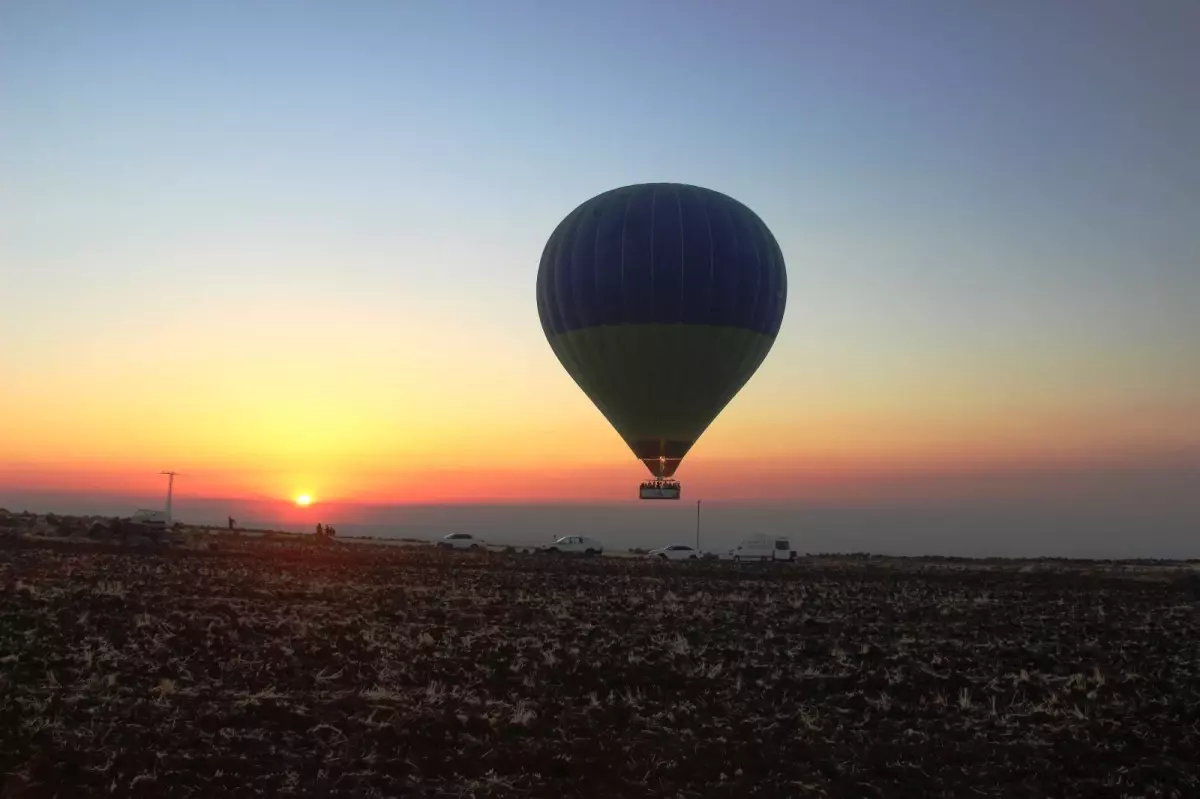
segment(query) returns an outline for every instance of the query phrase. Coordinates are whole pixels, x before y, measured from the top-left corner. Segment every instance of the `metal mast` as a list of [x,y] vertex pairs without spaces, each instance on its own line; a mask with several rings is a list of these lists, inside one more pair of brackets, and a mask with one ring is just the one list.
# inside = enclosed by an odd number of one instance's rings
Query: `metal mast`
[[166,502],[166,527],[170,528],[172,524],[172,512],[173,484],[174,478],[178,473],[171,471],[163,471],[159,473],[169,477],[168,484],[168,490]]

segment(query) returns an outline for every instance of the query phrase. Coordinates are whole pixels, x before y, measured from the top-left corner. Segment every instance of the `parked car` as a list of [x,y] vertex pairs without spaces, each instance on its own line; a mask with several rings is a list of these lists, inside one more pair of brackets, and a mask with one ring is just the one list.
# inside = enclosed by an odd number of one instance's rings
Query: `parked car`
[[765,535],[754,535],[745,539],[736,547],[728,551],[725,558],[737,561],[751,560],[764,561],[794,561],[798,553],[792,549],[789,537],[769,537]]
[[437,542],[437,547],[442,548],[474,550],[480,550],[485,548],[484,542],[470,534],[464,533],[452,533],[445,536]]
[[652,550],[648,553],[647,557],[670,561],[679,560],[693,560],[698,559],[700,553],[694,548],[688,545],[676,544],[661,548]]
[[561,553],[566,554],[599,555],[603,553],[603,544],[596,539],[586,536],[565,536],[557,539],[554,543],[541,547],[541,551],[551,554]]

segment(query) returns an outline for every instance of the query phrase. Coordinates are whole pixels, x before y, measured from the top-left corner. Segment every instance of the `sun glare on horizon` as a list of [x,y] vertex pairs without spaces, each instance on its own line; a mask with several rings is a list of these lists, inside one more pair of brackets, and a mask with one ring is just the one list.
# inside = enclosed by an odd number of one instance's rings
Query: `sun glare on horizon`
[[301,494],[295,497],[295,503],[299,506],[306,507],[312,504],[312,497],[307,494]]

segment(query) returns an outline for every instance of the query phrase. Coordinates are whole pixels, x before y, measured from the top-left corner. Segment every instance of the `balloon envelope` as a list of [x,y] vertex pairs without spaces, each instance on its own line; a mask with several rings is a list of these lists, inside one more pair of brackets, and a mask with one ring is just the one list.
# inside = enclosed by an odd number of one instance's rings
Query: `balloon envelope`
[[633,185],[611,190],[584,202],[560,222],[544,248],[537,279],[537,304],[543,331],[560,362],[656,478],[671,477],[693,444],[760,366],[780,330],[786,302],[786,273],[782,252],[766,224],[745,205],[719,192],[686,184],[658,183]]

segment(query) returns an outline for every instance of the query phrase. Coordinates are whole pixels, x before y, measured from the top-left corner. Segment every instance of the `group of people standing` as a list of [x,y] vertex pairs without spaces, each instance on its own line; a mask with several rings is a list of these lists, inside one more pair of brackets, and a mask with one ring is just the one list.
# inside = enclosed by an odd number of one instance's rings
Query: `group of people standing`
[[[316,526],[316,537],[319,539],[330,539],[336,536],[336,529],[331,525],[324,525],[319,522]],[[236,521],[232,516],[228,516],[228,529],[231,531],[236,531]]]

